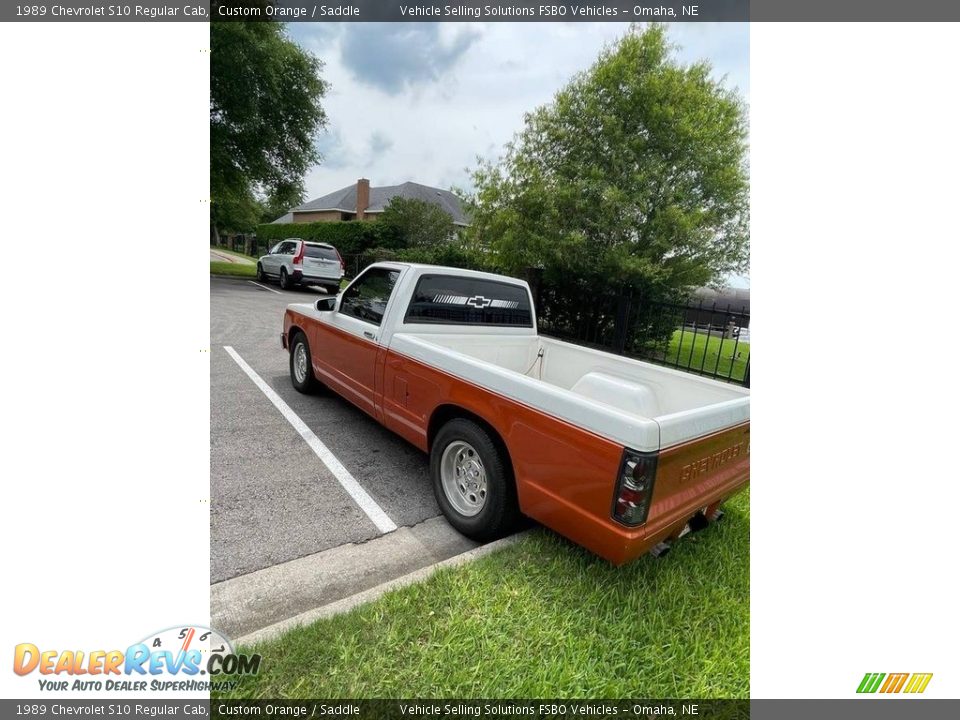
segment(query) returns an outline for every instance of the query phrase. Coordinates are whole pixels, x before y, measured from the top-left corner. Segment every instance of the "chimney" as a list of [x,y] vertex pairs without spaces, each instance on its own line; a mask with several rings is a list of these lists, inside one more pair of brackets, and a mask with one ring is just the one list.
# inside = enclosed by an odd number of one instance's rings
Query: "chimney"
[[356,216],[357,220],[363,220],[365,216],[365,210],[370,206],[370,183],[368,179],[362,178],[357,180],[356,193],[357,197]]

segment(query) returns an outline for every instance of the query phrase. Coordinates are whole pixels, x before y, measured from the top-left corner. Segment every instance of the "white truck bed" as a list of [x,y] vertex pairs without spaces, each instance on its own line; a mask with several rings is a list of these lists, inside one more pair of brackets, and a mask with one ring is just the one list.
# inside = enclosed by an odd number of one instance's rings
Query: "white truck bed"
[[656,452],[749,420],[749,390],[740,387],[651,364],[586,348],[543,336],[508,333],[501,335],[396,332],[389,341],[392,349],[536,409],[542,410],[637,450]]

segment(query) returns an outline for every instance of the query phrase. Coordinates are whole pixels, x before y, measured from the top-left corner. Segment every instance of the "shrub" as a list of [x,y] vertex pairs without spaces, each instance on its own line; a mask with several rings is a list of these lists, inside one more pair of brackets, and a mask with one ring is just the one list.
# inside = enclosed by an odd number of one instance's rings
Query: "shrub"
[[398,251],[396,259],[404,261],[494,272],[498,271],[490,258],[484,255],[482,251],[453,244],[436,245],[438,246],[405,248]]
[[289,238],[299,238],[309,241],[328,243],[337,248],[342,255],[359,254],[372,248],[396,249],[402,246],[402,241],[394,228],[378,221],[351,221],[346,222],[278,223],[263,224],[257,227],[258,244],[264,241],[268,247],[281,240]]

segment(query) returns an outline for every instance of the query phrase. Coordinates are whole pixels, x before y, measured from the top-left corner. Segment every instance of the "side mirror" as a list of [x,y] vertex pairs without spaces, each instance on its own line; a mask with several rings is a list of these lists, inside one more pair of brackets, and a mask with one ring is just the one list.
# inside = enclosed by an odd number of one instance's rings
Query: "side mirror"
[[336,302],[336,297],[326,297],[317,300],[315,304],[317,311],[324,312],[329,312],[335,310]]

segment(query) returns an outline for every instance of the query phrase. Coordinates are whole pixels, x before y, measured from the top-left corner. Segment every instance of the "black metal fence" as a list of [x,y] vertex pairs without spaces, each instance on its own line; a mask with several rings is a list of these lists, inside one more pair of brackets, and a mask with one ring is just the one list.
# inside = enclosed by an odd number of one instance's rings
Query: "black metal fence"
[[724,381],[750,386],[750,315],[745,306],[738,307],[730,303],[695,301],[677,303],[648,301],[624,295],[593,297],[585,308],[576,314],[554,307],[549,298],[542,298],[538,304],[539,325],[542,333],[572,342],[656,363]]
[[[545,285],[536,271],[527,274],[536,300],[539,328],[542,333],[572,342],[656,363],[724,381],[750,386],[750,314],[745,305],[712,301],[665,302],[601,292],[596,287],[572,288],[555,288]],[[267,252],[267,243],[252,237],[228,238],[224,245],[238,252],[245,252],[255,258]],[[373,258],[367,254],[344,254],[346,278],[355,277]]]

